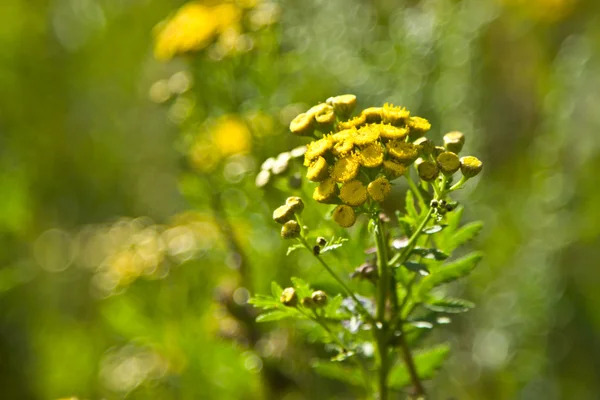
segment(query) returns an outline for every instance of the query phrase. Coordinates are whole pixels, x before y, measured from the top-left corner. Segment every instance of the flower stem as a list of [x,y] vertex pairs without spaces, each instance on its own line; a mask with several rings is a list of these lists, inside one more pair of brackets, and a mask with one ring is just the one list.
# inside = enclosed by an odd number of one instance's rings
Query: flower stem
[[387,400],[388,396],[387,381],[389,370],[389,366],[388,345],[389,343],[387,331],[389,326],[387,322],[385,313],[387,300],[387,295],[390,288],[390,274],[387,253],[387,246],[383,223],[377,214],[372,217],[376,227],[374,231],[376,241],[377,253],[377,264],[379,276],[378,284],[377,309],[376,317],[377,321],[374,331],[374,338],[376,343],[377,353],[379,360],[378,389],[379,387],[379,400]]

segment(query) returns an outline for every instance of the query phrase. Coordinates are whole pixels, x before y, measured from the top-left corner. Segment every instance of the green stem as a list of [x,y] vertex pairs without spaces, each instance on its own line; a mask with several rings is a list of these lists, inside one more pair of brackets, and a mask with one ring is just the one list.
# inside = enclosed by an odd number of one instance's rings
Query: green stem
[[464,176],[462,176],[460,180],[448,189],[449,192],[456,190],[461,189],[468,180],[469,179]]
[[423,219],[418,227],[410,238],[408,243],[401,253],[397,253],[393,258],[389,260],[388,265],[394,265],[398,263],[403,264],[408,258],[411,252],[425,227],[433,213],[434,209],[433,208],[429,208],[427,213]]
[[410,171],[405,172],[405,177],[411,190],[417,198],[418,203],[421,208],[421,210],[425,209],[427,206],[424,199],[422,194],[410,175]]
[[378,283],[377,310],[376,318],[377,322],[374,331],[374,337],[376,344],[379,361],[378,387],[379,389],[379,400],[387,400],[388,396],[387,381],[389,370],[389,365],[388,346],[389,342],[387,333],[388,327],[385,311],[386,311],[387,295],[390,290],[390,274],[387,253],[387,247],[386,238],[382,221],[377,214],[372,217],[375,224],[376,224],[375,235],[377,251],[377,264],[379,276]]

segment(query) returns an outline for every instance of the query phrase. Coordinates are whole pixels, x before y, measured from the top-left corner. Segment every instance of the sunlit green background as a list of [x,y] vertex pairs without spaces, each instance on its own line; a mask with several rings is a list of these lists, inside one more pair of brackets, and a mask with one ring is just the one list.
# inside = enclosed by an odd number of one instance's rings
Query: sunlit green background
[[[454,352],[436,380],[427,384],[433,399],[597,399],[600,395],[600,177],[600,3],[596,0],[317,0],[260,2],[245,12],[244,47],[231,55],[215,42],[198,54],[161,63],[153,57],[153,28],[184,3],[172,0],[3,0],[0,9],[0,397],[4,399],[303,399],[358,398],[352,389],[312,374],[309,359],[324,354],[320,346],[305,342],[290,324],[255,326],[243,305],[248,292],[267,292],[272,279],[287,284],[294,273],[335,289],[306,256],[288,256],[269,212],[285,198],[295,166],[260,190],[253,183],[264,159],[304,143],[286,132],[293,115],[334,94],[355,93],[361,108],[390,101],[431,120],[433,138],[458,129],[467,135],[466,151],[485,160],[484,174],[458,196],[466,206],[465,219],[486,221],[483,234],[473,245],[487,255],[470,280],[452,288],[479,305],[471,313],[459,316],[435,339],[449,341]],[[211,160],[209,152],[189,154],[216,145],[224,155]],[[313,224],[326,211],[311,203]],[[357,264],[337,264],[348,274]],[[295,193],[310,193],[310,183]]]

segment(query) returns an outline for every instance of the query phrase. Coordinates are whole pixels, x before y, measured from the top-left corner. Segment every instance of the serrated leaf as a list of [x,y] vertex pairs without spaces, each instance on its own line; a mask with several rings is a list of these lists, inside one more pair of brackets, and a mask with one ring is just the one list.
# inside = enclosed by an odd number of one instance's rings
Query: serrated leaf
[[406,194],[406,214],[415,220],[418,219],[419,214],[418,213],[416,209],[414,199],[414,195],[412,191],[408,190]]
[[436,260],[441,261],[446,259],[450,256],[449,255],[442,251],[436,248],[431,248],[415,247],[411,252],[411,254],[417,255],[422,257],[426,257],[433,258]]
[[[448,345],[442,344],[426,350],[423,350],[413,355],[418,377],[422,380],[433,378],[438,369],[440,368],[448,356],[450,349]],[[392,369],[389,376],[388,387],[395,389],[401,389],[411,384],[411,378],[405,363],[395,365]]]
[[432,311],[438,312],[451,313],[459,313],[466,312],[475,307],[475,304],[467,300],[455,298],[446,298],[442,299],[432,299],[428,301],[423,304],[426,308]]
[[283,291],[283,290],[279,284],[277,282],[273,281],[272,280],[271,287],[271,292],[274,299],[278,299],[280,298]]
[[427,276],[431,274],[425,265],[417,262],[411,261],[407,261],[402,265],[405,267],[411,271],[412,271],[421,275],[422,276]]
[[312,291],[309,284],[303,280],[297,277],[292,277],[291,280],[295,289],[299,299],[301,299],[305,297],[310,297],[312,293]]
[[249,299],[248,303],[253,305],[257,308],[266,309],[273,309],[279,307],[280,303],[279,300],[265,295],[256,295]]
[[264,322],[275,321],[296,316],[296,314],[290,311],[286,310],[277,310],[269,312],[262,314],[261,314],[256,318],[256,322]]
[[320,251],[320,254],[322,254],[336,249],[343,246],[343,244],[349,239],[340,237],[336,239],[334,238],[333,238],[329,241],[328,241],[327,245],[323,247]]
[[475,221],[465,225],[456,231],[452,237],[452,250],[462,245],[476,237],[479,233],[483,227],[483,222],[479,221]]
[[413,220],[409,217],[399,212],[401,211],[396,211],[395,214],[397,218],[399,226],[406,237],[408,237],[412,236],[414,224],[415,224]]
[[457,260],[442,266],[438,269],[434,270],[431,274],[423,279],[420,286],[419,293],[422,296],[426,295],[433,288],[442,284],[448,283],[467,275],[473,270],[482,257],[481,252],[474,252]]
[[447,226],[445,225],[433,225],[433,226],[423,229],[422,233],[425,234],[429,235],[437,233],[441,231]]
[[362,377],[360,372],[356,369],[350,366],[334,362],[318,361],[313,362],[312,366],[317,373],[328,378],[338,380],[354,386],[362,386]]
[[302,249],[305,247],[301,244],[296,244],[289,246],[286,253],[286,256],[290,255],[293,252],[300,249]]

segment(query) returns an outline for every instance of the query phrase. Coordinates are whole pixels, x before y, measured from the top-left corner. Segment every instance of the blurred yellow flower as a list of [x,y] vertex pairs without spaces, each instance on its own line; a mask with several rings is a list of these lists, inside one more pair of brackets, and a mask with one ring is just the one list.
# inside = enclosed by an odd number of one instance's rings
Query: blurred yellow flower
[[230,115],[229,116],[225,116],[218,120],[214,128],[212,137],[215,145],[222,156],[227,156],[248,153],[251,147],[251,135],[248,127],[246,123],[238,117]]

